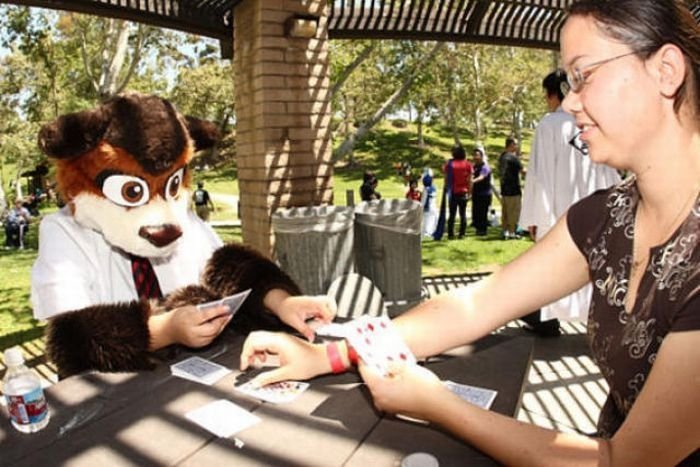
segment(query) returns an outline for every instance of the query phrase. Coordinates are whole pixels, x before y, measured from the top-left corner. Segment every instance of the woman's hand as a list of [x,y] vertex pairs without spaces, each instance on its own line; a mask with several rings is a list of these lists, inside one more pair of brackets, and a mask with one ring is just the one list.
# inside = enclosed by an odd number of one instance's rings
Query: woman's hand
[[204,310],[198,310],[194,304],[182,307],[176,308],[169,312],[154,316],[149,319],[149,329],[151,336],[151,350],[156,350],[171,344],[176,343],[195,348],[207,345],[213,341],[223,330],[232,318],[228,306],[224,305]]
[[254,385],[261,386],[285,380],[306,380],[318,375],[331,372],[331,366],[326,355],[325,344],[313,344],[285,333],[275,333],[264,331],[258,331],[250,334],[244,344],[240,359],[240,369],[243,371],[258,362],[265,362],[269,355],[278,355],[280,367],[263,373],[251,380]]
[[[332,321],[336,313],[336,308],[333,300],[325,296],[288,296],[278,299],[273,306],[269,307],[280,319],[303,335],[308,341],[312,342],[314,338],[314,330],[305,322],[310,319],[316,319],[324,323],[328,323]],[[268,292],[268,296],[277,291]],[[270,297],[266,297],[266,303]]]
[[388,376],[383,377],[372,368],[360,363],[359,370],[373,397],[375,406],[380,410],[392,413],[397,413],[423,420],[434,421],[434,413],[439,409],[440,401],[444,401],[453,396],[436,375],[422,366],[397,363],[390,366]]

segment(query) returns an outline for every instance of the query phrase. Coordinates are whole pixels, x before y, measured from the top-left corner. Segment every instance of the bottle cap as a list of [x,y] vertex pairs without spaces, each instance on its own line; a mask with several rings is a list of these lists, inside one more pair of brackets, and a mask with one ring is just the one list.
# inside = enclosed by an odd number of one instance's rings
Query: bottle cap
[[22,352],[20,348],[15,346],[4,351],[4,356],[5,364],[8,366],[15,366],[20,365],[24,363],[24,357]]

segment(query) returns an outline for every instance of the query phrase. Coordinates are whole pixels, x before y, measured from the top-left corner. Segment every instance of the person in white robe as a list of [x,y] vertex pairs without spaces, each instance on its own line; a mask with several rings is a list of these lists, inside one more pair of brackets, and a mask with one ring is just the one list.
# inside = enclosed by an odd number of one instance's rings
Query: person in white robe
[[422,232],[423,236],[432,238],[432,236],[436,229],[438,220],[438,210],[436,200],[438,191],[433,181],[433,171],[429,168],[425,168],[423,171],[422,182],[424,186],[424,189],[421,196],[421,204],[423,208],[423,219]]
[[[544,116],[537,126],[533,141],[527,170],[519,225],[529,230],[532,238],[537,241],[543,238],[570,206],[579,200],[600,189],[607,188],[621,181],[620,177],[616,170],[605,165],[593,163],[586,154],[586,148],[578,144],[576,138],[578,131],[574,117],[562,110],[561,82],[567,82],[565,73],[556,71],[547,76],[543,82],[549,113]],[[545,321],[557,318],[563,320],[586,320],[590,301],[591,289],[589,285],[541,309],[541,320]]]

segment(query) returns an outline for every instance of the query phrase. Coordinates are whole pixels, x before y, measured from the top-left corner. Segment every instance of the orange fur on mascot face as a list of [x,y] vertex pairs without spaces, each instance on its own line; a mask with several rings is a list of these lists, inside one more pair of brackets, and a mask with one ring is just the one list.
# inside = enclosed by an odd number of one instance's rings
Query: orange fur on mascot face
[[77,222],[102,234],[109,243],[129,253],[144,257],[164,257],[172,253],[182,232],[181,226],[186,218],[189,202],[189,176],[187,165],[193,156],[193,151],[212,147],[218,137],[215,124],[190,117],[182,117],[169,102],[159,97],[128,93],[113,98],[94,109],[63,116],[43,127],[39,135],[39,147],[50,157],[56,159],[58,190],[69,206]]

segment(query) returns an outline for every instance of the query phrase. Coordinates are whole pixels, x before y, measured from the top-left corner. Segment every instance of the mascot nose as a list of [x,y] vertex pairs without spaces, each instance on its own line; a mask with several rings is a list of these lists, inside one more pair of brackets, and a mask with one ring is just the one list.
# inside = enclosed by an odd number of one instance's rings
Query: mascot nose
[[178,239],[182,234],[181,228],[172,224],[164,224],[157,226],[144,226],[139,229],[139,236],[145,239],[157,247],[163,247]]

